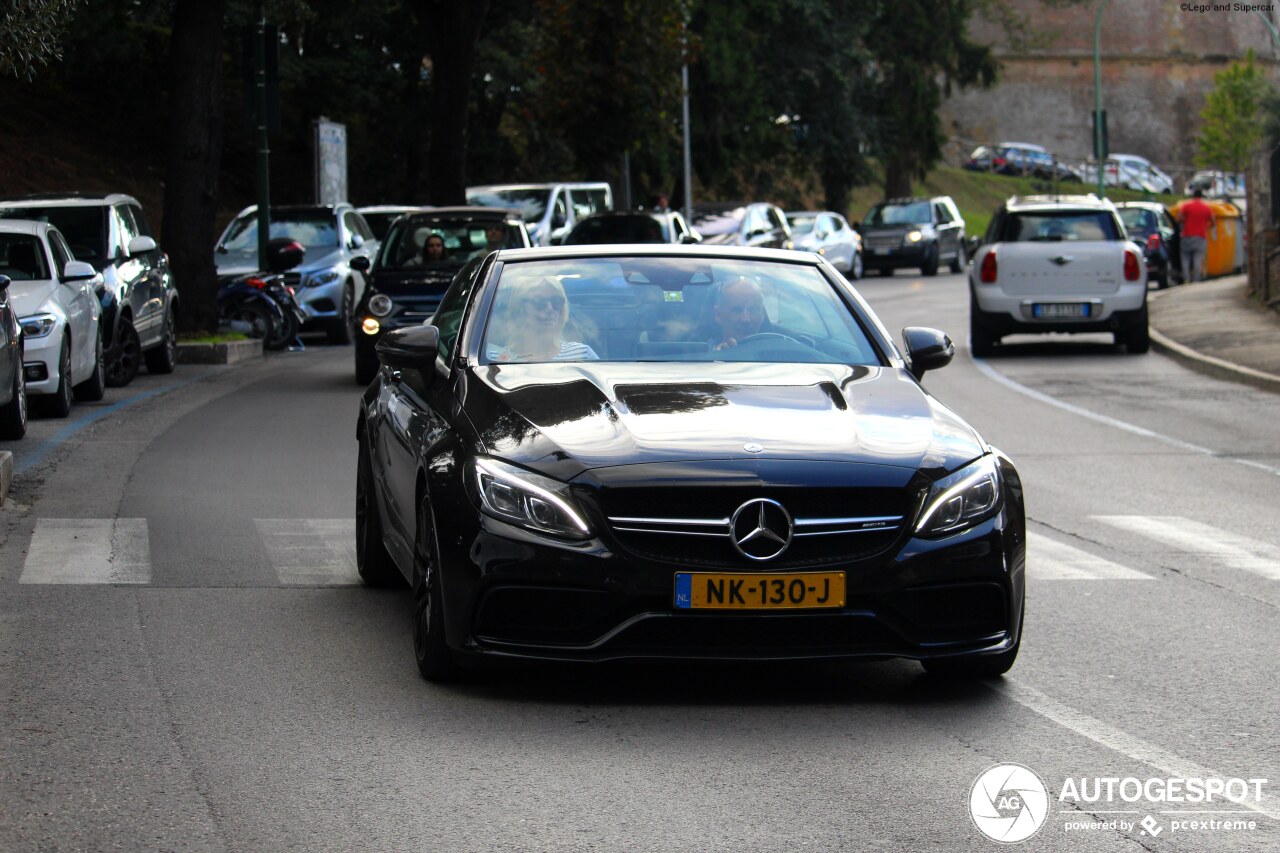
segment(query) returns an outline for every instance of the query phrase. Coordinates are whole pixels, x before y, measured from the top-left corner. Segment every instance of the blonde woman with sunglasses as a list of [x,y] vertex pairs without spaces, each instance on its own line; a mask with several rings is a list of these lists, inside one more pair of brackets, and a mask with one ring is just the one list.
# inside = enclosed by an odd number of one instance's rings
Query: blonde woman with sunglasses
[[598,360],[598,355],[587,343],[565,340],[564,329],[569,317],[569,305],[562,283],[554,277],[546,277],[512,282],[506,286],[507,311],[502,323],[496,326],[491,336],[508,341],[505,345],[491,343],[485,348],[488,359],[494,362],[533,362]]

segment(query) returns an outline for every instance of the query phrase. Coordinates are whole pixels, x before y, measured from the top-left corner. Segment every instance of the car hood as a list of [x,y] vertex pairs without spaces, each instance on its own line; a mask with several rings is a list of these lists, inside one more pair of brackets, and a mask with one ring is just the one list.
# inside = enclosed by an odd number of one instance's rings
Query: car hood
[[59,285],[52,281],[22,281],[11,283],[8,291],[15,314],[19,317],[26,316],[38,312],[55,294]]
[[969,425],[931,396],[903,369],[819,364],[710,363],[703,365],[592,362],[569,364],[479,366],[466,374],[458,390],[484,451],[567,481],[590,469],[628,464],[746,459],[870,463],[922,470],[935,477],[985,453],[985,443]]
[[[245,251],[214,252],[214,257],[217,274],[221,277],[245,274],[261,270],[256,249]],[[345,257],[342,250],[334,249],[327,251],[312,248],[307,250],[306,262],[288,271],[304,274],[333,267],[344,261]]]
[[403,269],[375,269],[372,274],[372,290],[392,296],[433,295],[442,295],[464,264],[448,262],[427,267]]

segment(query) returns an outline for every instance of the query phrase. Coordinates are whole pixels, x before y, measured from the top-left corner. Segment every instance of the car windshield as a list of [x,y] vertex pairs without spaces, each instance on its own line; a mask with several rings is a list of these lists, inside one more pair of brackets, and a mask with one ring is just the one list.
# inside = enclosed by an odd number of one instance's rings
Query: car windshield
[[816,216],[800,215],[788,215],[787,218],[790,225],[793,237],[797,238],[805,236],[813,231],[816,221]]
[[658,221],[646,215],[634,216],[604,216],[585,219],[576,226],[564,242],[568,244],[655,243],[667,243],[666,231]]
[[62,233],[77,260],[100,263],[106,260],[107,230],[107,207],[103,205],[93,206],[52,206],[40,207],[28,206],[0,207],[0,218],[42,221],[51,223]]
[[1116,226],[1114,217],[1110,212],[1099,210],[1056,210],[1012,213],[1005,217],[998,240],[1006,242],[1032,241],[1047,242],[1069,241],[1073,242],[1123,240]]
[[[500,249],[525,246],[519,234],[520,225],[501,220],[479,221],[472,219],[452,219],[431,217],[406,219],[395,224],[381,245],[377,261],[378,269],[410,269],[445,263],[460,264],[476,256]],[[429,250],[428,242],[435,244],[443,243],[442,250]]]
[[1119,213],[1127,230],[1134,231],[1153,232],[1158,228],[1156,217],[1152,211],[1141,208],[1120,208]]
[[47,280],[51,278],[39,240],[34,236],[23,234],[0,233],[0,273],[14,281]]
[[362,215],[369,226],[375,239],[380,241],[385,239],[392,223],[407,211],[362,211]]
[[931,206],[929,202],[922,201],[905,204],[884,204],[873,207],[866,219],[866,224],[871,226],[892,225],[905,224],[903,225],[926,224],[931,222]]
[[[270,238],[287,237],[297,241],[308,249],[332,249],[338,247],[338,234],[333,211],[322,208],[296,211],[271,209]],[[233,221],[222,244],[230,252],[256,251],[258,242],[258,221],[256,211],[244,214]]]
[[607,258],[531,260],[507,263],[502,269],[483,337],[483,363],[572,361],[771,362],[881,365],[877,350],[848,303],[819,269],[811,265],[736,259],[673,257],[611,257]]
[[506,208],[519,211],[525,222],[536,223],[541,221],[546,211],[551,191],[544,188],[513,188],[496,190],[467,190],[466,197],[468,204],[486,207]]

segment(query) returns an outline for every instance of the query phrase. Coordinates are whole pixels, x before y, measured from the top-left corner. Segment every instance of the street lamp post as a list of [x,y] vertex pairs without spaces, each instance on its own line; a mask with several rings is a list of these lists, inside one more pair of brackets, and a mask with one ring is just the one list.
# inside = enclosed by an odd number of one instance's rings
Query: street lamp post
[[1097,190],[1099,197],[1105,197],[1104,182],[1104,166],[1103,145],[1104,133],[1101,100],[1100,47],[1100,37],[1102,16],[1110,0],[1102,0],[1095,17],[1094,50],[1095,106],[1094,115],[1094,138]]

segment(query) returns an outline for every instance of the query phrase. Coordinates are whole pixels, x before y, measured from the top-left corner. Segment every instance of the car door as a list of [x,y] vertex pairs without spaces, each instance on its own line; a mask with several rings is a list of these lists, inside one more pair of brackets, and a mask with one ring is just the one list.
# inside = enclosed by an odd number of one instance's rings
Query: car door
[[937,202],[933,204],[936,230],[938,235],[939,259],[954,257],[958,249],[958,223],[955,222],[945,204]]
[[[142,267],[136,286],[139,307],[135,315],[135,325],[144,348],[158,341],[163,335],[166,289],[166,266],[163,262],[163,253],[158,248],[133,256]],[[130,242],[135,236],[153,237],[149,225],[138,206],[127,203],[117,206],[126,230],[123,241],[127,251]]]
[[51,229],[48,233],[48,248],[52,256],[52,276],[58,283],[59,301],[66,315],[73,342],[72,354],[73,376],[84,376],[92,370],[96,352],[97,324],[95,320],[96,297],[94,293],[92,280],[63,282],[66,265],[74,257],[59,231]]
[[[351,257],[362,256],[368,258],[372,264],[378,245],[368,224],[358,212],[350,210],[344,213],[343,218],[347,244],[350,248]],[[360,304],[367,285],[366,276],[358,271],[353,270],[351,275],[354,291],[353,305]]]
[[133,217],[126,212],[127,205],[117,204],[111,207],[110,216],[112,237],[109,241],[109,251],[122,288],[121,311],[128,311],[143,347],[158,336],[155,328],[156,318],[148,278],[149,268],[144,257],[131,257],[128,253],[128,246],[133,237],[138,236]]

